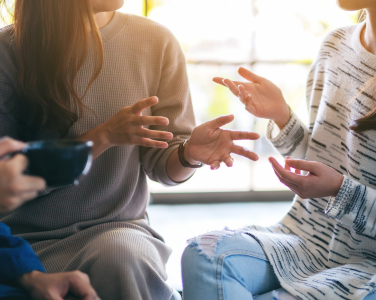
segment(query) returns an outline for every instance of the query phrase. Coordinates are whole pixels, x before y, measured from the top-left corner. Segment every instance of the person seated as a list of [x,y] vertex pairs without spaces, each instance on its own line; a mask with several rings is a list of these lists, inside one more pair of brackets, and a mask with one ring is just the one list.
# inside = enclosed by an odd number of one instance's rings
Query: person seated
[[[52,274],[46,274],[44,268],[39,259],[30,246],[24,239],[11,235],[9,227],[0,222],[0,299],[15,300],[19,299],[50,300],[59,300],[66,299],[69,294],[76,299],[89,300],[100,300],[95,291],[91,286],[89,276],[78,271]],[[4,158],[0,161],[0,212],[9,212],[24,204],[31,199],[35,198],[38,192],[46,187],[43,179],[24,175],[23,172],[27,166],[28,162],[26,157],[22,155],[17,155],[10,159]],[[26,145],[21,142],[8,138],[4,138],[0,140],[0,157],[3,157],[10,153],[20,151]]]
[[[248,112],[257,117],[268,119],[267,137],[278,151],[286,158],[285,166],[280,165],[274,157],[269,159],[274,172],[280,181],[296,194],[292,207],[281,221],[269,227],[251,225],[235,231],[226,230],[204,234],[192,239],[183,256],[183,287],[185,300],[249,299],[264,300],[281,299],[327,300],[376,300],[376,135],[376,91],[376,1],[362,0],[338,0],[339,7],[348,10],[363,10],[368,13],[365,22],[338,29],[326,36],[317,58],[311,68],[307,84],[307,106],[309,110],[309,127],[288,106],[279,88],[270,81],[243,68],[239,69],[239,74],[248,82],[242,82],[216,77],[215,82],[223,85],[241,100]],[[279,130],[278,136],[272,133]]]
[[159,300],[182,299],[167,283],[166,264],[171,252],[161,236],[150,226],[146,210],[150,199],[147,177],[166,186],[175,186],[189,180],[198,168],[205,164],[216,170],[222,162],[229,166],[233,165],[232,153],[256,160],[256,154],[233,143],[238,139],[253,140],[259,138],[259,134],[220,129],[234,119],[234,115],[222,116],[196,127],[189,88],[184,55],[177,40],[167,28],[149,19],[117,11],[123,4],[123,0],[15,0],[14,23],[0,30],[0,136],[6,135],[24,141],[68,138],[93,142],[93,165],[90,173],[80,179],[80,184],[45,191],[27,204],[10,213],[0,214],[0,220],[8,225],[14,233],[28,241],[49,273],[79,270],[89,275],[93,286],[100,297],[106,300]]

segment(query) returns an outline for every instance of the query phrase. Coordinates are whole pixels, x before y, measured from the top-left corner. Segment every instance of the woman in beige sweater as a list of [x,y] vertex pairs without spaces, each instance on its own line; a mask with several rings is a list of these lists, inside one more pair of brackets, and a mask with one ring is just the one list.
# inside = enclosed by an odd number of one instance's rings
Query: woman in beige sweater
[[[13,233],[26,239],[37,253],[48,272],[79,270],[88,274],[94,287],[102,299],[153,299],[160,300],[179,299],[179,295],[166,284],[165,266],[171,251],[164,243],[162,238],[149,226],[146,211],[149,199],[146,176],[169,187],[185,181],[193,175],[195,168],[204,163],[216,169],[222,161],[228,166],[232,165],[231,152],[256,160],[257,155],[233,144],[234,139],[257,139],[258,134],[221,130],[220,127],[232,121],[234,116],[225,116],[201,125],[194,130],[195,124],[188,84],[184,57],[177,41],[167,28],[145,18],[113,12],[124,4],[122,0],[15,0],[15,24],[0,30],[0,136],[6,135],[25,141],[63,137],[94,141],[94,162],[91,173],[80,180],[79,186],[70,186],[53,190],[45,190],[36,198],[12,213],[0,215],[0,221],[8,224]],[[183,142],[191,136],[189,143]]]

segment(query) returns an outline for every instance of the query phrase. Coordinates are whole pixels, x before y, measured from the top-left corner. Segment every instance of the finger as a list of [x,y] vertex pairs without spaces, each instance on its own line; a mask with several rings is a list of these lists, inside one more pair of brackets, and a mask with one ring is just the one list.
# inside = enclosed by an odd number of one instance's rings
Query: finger
[[[214,77],[213,80],[214,82],[226,87],[229,87],[222,81],[226,78],[218,77]],[[237,81],[231,81],[237,86],[245,84],[245,82]]]
[[227,87],[227,85],[223,83],[224,78],[220,77],[214,77],[213,80],[214,82],[223,86]]
[[164,149],[168,148],[168,144],[165,142],[157,141],[147,138],[140,138],[139,141],[136,141],[135,144],[146,147],[155,148],[159,148]]
[[257,161],[259,158],[257,154],[253,152],[248,149],[237,145],[233,145],[230,150],[233,153],[247,158],[254,161]]
[[211,170],[218,170],[220,167],[220,163],[222,162],[218,161],[216,161],[212,163],[211,166]]
[[234,162],[234,159],[229,155],[228,155],[223,158],[223,162],[225,163],[227,167],[232,167]]
[[19,183],[22,187],[23,185],[23,190],[26,192],[40,191],[46,188],[46,183],[44,179],[39,177],[30,176],[26,176],[24,175],[20,178]]
[[21,154],[18,154],[8,161],[7,160],[7,165],[12,169],[14,173],[19,174],[20,174],[26,169],[28,165],[28,161],[27,157]]
[[218,129],[223,126],[230,123],[234,120],[234,115],[225,115],[227,116],[222,116],[210,121],[206,122],[206,126],[207,126],[211,129]]
[[26,146],[24,143],[14,140],[8,137],[5,137],[0,139],[0,157],[13,152],[20,151]]
[[235,84],[235,83],[228,79],[224,79],[223,82],[237,98],[239,96],[239,92],[238,85]]
[[139,118],[138,116],[135,122],[136,125],[147,126],[157,125],[166,126],[169,124],[169,119],[165,117],[157,116],[140,116]]
[[298,186],[301,186],[302,178],[302,176],[298,175],[284,169],[273,157],[269,158],[269,161],[274,169],[279,175],[282,179],[291,183]]
[[256,133],[252,132],[240,131],[230,131],[230,136],[232,140],[258,140],[260,137],[260,135]]
[[145,99],[139,101],[133,105],[132,104],[132,109],[133,113],[137,114],[141,114],[143,110],[152,106],[158,103],[159,102],[158,98],[154,96],[155,97],[152,97]]
[[144,128],[142,130],[141,128],[140,136],[145,138],[154,139],[164,139],[169,140],[173,138],[173,134],[169,132],[161,131],[156,131]]
[[239,93],[239,97],[240,101],[244,104],[246,104],[248,96],[244,86],[243,85],[239,85],[238,87]]
[[285,160],[285,169],[289,171],[291,171],[291,168],[287,165],[286,160],[287,159],[291,158],[288,156],[287,156]]
[[238,69],[239,76],[240,75],[247,80],[254,83],[259,83],[261,82],[263,78],[242,67]]
[[301,170],[297,169],[295,169],[295,174],[297,174],[301,175]]
[[290,182],[283,179],[278,172],[274,170],[275,175],[276,175],[280,182],[286,186],[295,193],[297,194],[297,192],[296,192],[299,188],[298,186]]
[[95,291],[91,285],[89,280],[85,280],[84,278],[80,280],[69,278],[70,284],[70,289],[75,295],[79,297],[83,300],[91,300],[98,299],[97,293]]
[[315,174],[319,173],[319,169],[320,165],[318,162],[309,161],[301,160],[290,159],[286,159],[286,164],[295,169],[301,170],[308,171],[311,173]]
[[20,198],[21,202],[25,202],[36,198],[38,196],[38,192],[36,191],[32,191],[30,192],[26,192],[21,195],[20,194]]

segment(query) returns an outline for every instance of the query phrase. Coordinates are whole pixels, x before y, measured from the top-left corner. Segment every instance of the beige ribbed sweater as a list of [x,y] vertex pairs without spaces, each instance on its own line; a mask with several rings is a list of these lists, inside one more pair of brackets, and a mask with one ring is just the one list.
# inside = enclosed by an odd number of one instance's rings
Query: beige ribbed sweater
[[[170,141],[168,149],[156,149],[133,146],[112,147],[97,158],[94,162],[91,172],[80,179],[79,185],[57,189],[33,200],[10,214],[0,216],[0,221],[10,226],[13,234],[19,235],[31,243],[48,271],[58,271],[77,268],[78,264],[72,263],[76,254],[98,235],[119,228],[135,228],[144,234],[160,238],[147,224],[146,208],[149,201],[149,194],[146,176],[165,185],[176,185],[169,178],[166,172],[166,163],[170,154],[177,148],[179,143],[189,136],[195,124],[186,72],[185,59],[178,43],[169,30],[162,26],[145,18],[117,12],[111,22],[101,30],[103,37],[105,58],[103,68],[100,75],[88,92],[84,102],[96,115],[88,111],[70,129],[68,137],[77,137],[108,120],[122,108],[133,104],[142,99],[156,95],[161,101],[152,108],[145,111],[145,115],[165,116],[169,118],[171,124],[166,127],[154,126],[153,129],[171,131],[174,135],[174,139]],[[16,118],[8,113],[14,109],[12,100],[17,72],[12,53],[9,36],[12,26],[0,30],[0,111],[0,136],[7,135],[17,139],[24,130]],[[79,91],[83,92],[92,73],[90,58],[81,70],[77,81]],[[152,241],[158,244],[162,264],[166,262],[171,250],[159,241]],[[52,137],[43,132],[36,132],[28,140],[38,140]]]

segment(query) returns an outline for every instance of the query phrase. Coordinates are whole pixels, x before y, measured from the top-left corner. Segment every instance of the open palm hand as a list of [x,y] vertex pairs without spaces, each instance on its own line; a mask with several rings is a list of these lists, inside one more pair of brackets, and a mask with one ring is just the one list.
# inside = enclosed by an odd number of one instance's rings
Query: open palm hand
[[245,106],[246,110],[257,117],[275,120],[279,120],[289,114],[289,109],[281,91],[276,85],[267,79],[257,75],[244,68],[240,68],[239,73],[242,77],[248,80],[248,82],[233,81],[219,77],[212,79],[217,83],[223,85],[229,88],[232,93],[240,99]]
[[211,166],[211,169],[218,169],[222,161],[230,168],[233,164],[233,159],[231,156],[232,153],[245,157],[255,161],[258,160],[258,156],[253,152],[240,146],[234,144],[234,140],[257,140],[260,136],[256,133],[240,131],[233,131],[219,128],[233,121],[235,116],[229,115],[227,116],[223,116],[203,124],[195,128],[189,141],[186,148],[187,153],[193,160],[198,161]]

